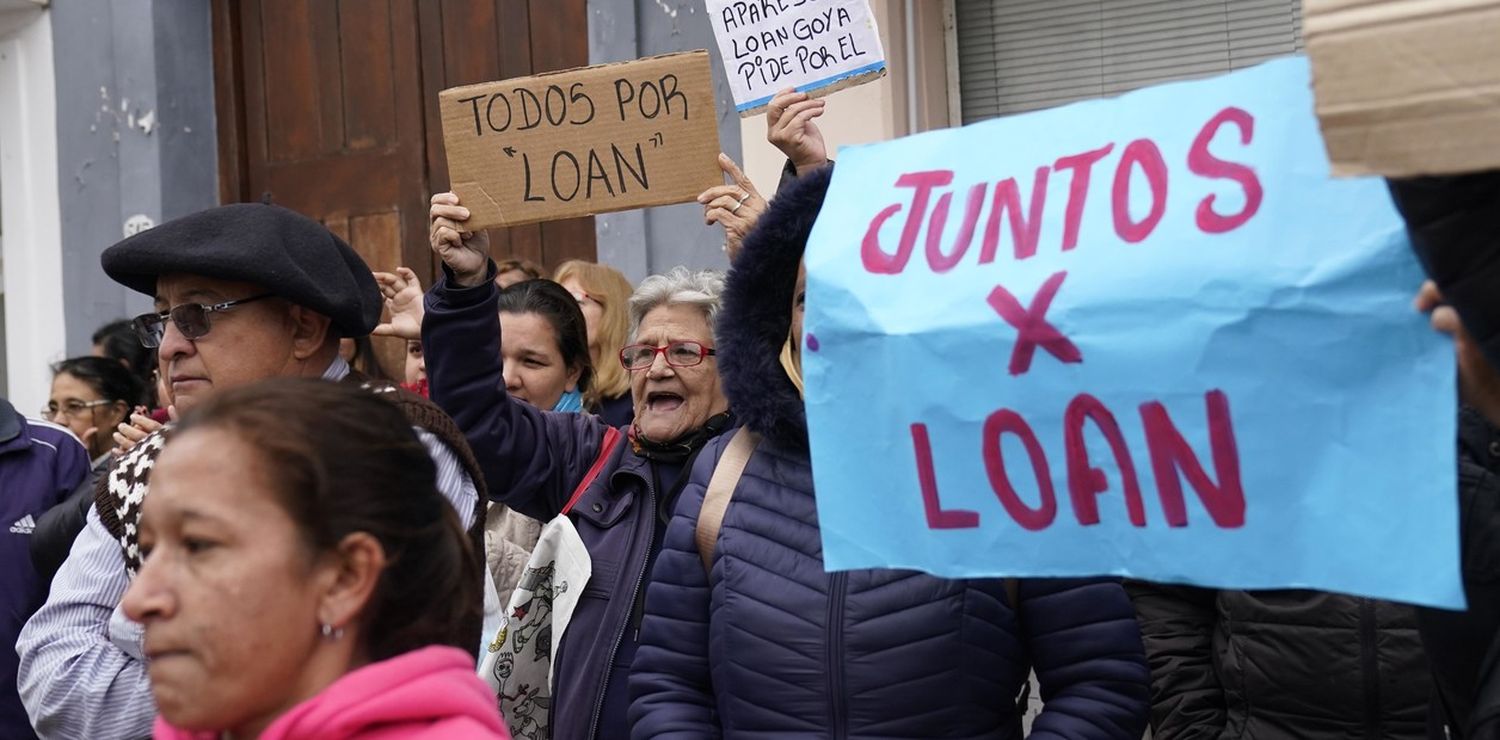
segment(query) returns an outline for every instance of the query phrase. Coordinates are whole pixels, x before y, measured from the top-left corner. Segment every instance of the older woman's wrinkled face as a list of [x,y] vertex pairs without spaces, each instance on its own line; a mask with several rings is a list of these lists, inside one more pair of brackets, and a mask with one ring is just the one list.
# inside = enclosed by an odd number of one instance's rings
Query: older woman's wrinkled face
[[144,565],[121,602],[127,617],[144,625],[144,644],[152,690],[160,711],[170,724],[184,729],[216,731],[260,727],[321,689],[316,672],[307,668],[328,643],[319,639],[320,595],[337,576],[330,566],[317,562],[262,470],[261,455],[235,435],[219,430],[192,431],[172,440],[162,451],[152,473],[151,494],[143,503],[140,540]]
[[[666,353],[658,353],[648,369],[631,371],[631,387],[637,428],[646,438],[659,442],[670,442],[700,428],[713,416],[727,410],[729,404],[722,393],[715,357],[705,356],[700,363],[690,367],[677,367],[667,363]],[[707,349],[714,346],[712,331],[704,312],[696,306],[677,304],[659,306],[646,314],[640,323],[634,343],[664,348],[675,342],[697,342]]]

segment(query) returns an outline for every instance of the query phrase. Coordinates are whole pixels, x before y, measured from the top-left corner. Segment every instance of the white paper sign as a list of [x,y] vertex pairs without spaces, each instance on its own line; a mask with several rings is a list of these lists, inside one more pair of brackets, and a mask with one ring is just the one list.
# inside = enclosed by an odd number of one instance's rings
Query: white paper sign
[[868,0],[706,0],[706,5],[738,111],[742,117],[762,112],[776,92],[791,87],[817,97],[879,78],[886,73],[885,56]]

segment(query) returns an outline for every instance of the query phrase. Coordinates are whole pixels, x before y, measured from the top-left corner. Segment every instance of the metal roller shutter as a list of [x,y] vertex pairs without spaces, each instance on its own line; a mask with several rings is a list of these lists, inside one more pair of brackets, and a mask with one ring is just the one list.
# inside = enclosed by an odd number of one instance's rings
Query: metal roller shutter
[[1301,49],[1300,0],[955,0],[960,100],[964,123],[1096,97],[1112,95],[1160,82],[1206,76],[1244,67]]

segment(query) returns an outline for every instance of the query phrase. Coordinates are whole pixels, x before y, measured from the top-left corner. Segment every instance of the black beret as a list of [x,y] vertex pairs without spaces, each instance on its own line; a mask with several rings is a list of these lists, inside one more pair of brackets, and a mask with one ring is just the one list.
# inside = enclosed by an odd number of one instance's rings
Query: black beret
[[369,267],[352,248],[317,222],[286,208],[262,204],[234,204],[201,211],[169,222],[127,238],[104,251],[100,259],[104,270],[113,280],[136,291],[154,296],[159,275],[178,273],[254,283],[291,302],[328,316],[342,337],[364,337],[378,324],[383,300]]

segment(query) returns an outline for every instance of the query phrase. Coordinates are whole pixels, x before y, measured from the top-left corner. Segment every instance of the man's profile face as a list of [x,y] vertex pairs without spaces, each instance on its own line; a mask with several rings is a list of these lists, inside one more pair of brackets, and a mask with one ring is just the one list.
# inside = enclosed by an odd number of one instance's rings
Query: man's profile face
[[[295,329],[284,301],[275,298],[256,301],[208,315],[209,332],[195,340],[188,340],[171,320],[167,320],[159,351],[159,370],[179,412],[184,412],[215,392],[290,373],[296,369],[292,354]],[[186,274],[169,274],[158,277],[155,310],[164,312],[181,305],[193,303],[209,305],[250,298],[267,292],[261,285]]]

